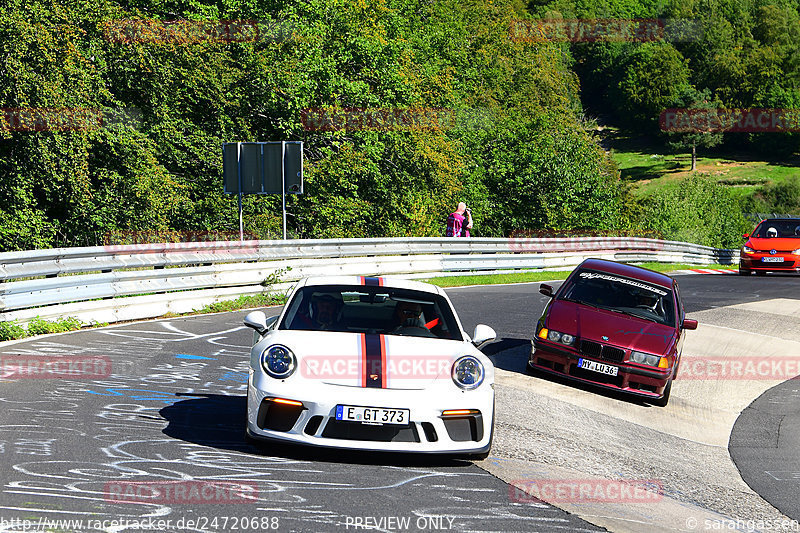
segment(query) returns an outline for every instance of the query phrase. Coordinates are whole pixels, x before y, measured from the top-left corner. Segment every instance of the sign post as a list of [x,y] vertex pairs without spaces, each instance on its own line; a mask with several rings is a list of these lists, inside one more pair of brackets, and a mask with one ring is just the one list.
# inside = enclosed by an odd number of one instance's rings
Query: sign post
[[283,228],[283,239],[286,240],[287,234],[287,224],[286,201],[286,195],[285,154],[286,154],[285,147],[285,141],[281,141],[281,179],[282,183],[281,187],[282,195],[282,210],[283,218],[282,216]]
[[242,202],[244,194],[282,194],[282,213],[283,239],[287,238],[287,225],[286,194],[303,194],[303,180],[302,141],[276,141],[274,142],[247,142],[223,143],[223,173],[225,194],[238,194],[240,238],[243,241],[243,211]]

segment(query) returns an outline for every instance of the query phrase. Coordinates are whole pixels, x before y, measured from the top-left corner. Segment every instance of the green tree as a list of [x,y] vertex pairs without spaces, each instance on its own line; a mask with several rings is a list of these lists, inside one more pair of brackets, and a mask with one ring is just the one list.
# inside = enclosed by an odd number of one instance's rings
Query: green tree
[[632,48],[624,58],[618,88],[618,110],[628,124],[639,124],[638,129],[643,128],[642,124],[654,126],[661,112],[665,109],[673,107],[688,87],[690,73],[687,62],[678,50],[668,43],[654,42]]
[[687,131],[667,131],[668,143],[673,149],[680,150],[691,149],[691,171],[695,171],[697,158],[696,151],[697,147],[706,148],[711,148],[723,143],[723,132],[719,129],[725,125],[720,114],[721,103],[717,100],[712,100],[709,90],[698,91],[693,87],[689,87],[677,101],[678,107],[686,112],[680,111],[679,114],[690,119],[686,126],[678,126],[679,130],[683,129]]

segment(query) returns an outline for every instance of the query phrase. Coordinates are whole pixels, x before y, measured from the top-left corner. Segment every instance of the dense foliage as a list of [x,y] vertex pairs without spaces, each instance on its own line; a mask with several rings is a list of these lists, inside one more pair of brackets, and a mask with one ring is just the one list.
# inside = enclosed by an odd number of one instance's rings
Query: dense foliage
[[[726,106],[792,107],[800,101],[797,85],[800,50],[797,0],[771,4],[766,0],[643,0],[537,1],[525,6],[520,0],[380,0],[372,2],[338,0],[7,0],[0,8],[0,108],[0,208],[0,250],[102,243],[104,235],[136,231],[237,231],[236,199],[223,194],[221,144],[228,141],[304,140],[305,194],[289,197],[289,232],[297,237],[441,236],[446,215],[462,200],[473,206],[476,235],[504,236],[523,228],[657,229],[668,237],[731,245],[740,208],[732,197],[713,208],[699,182],[687,182],[680,194],[636,202],[627,195],[608,156],[590,134],[583,110],[611,112],[612,121],[645,133],[656,129],[659,110],[689,101],[693,106],[714,101]],[[686,42],[614,43],[527,42],[509,38],[512,21],[538,17],[664,17],[700,19],[705,30],[700,39]],[[304,109],[335,111],[349,108],[452,111],[453,120],[421,126],[316,131],[302,122]],[[258,39],[227,40],[171,37],[120,39],[119,27],[134,21],[145,29],[173,21],[259,20]],[[8,109],[103,109],[103,125],[71,131],[14,131]],[[267,195],[245,197],[246,229],[266,239],[281,235],[280,197]],[[674,145],[708,147],[721,141],[686,137],[665,139]],[[676,210],[689,208],[696,230],[682,226]],[[766,141],[753,134],[734,141],[754,146]],[[797,138],[787,134],[778,143],[793,152]]]
[[[274,3],[259,1],[164,1],[12,0],[0,9],[0,42],[5,60],[0,76],[0,99],[3,108],[97,108],[124,110],[118,125],[79,131],[4,131],[0,140],[0,246],[4,249],[99,243],[105,233],[129,230],[237,230],[236,200],[222,193],[221,142],[239,140],[304,140],[306,195],[289,197],[290,234],[303,237],[351,237],[392,235],[441,235],[445,217],[461,199],[473,205],[477,235],[506,235],[515,229],[533,227],[614,226],[619,204],[615,172],[597,145],[583,130],[576,78],[565,66],[557,45],[534,47],[508,40],[509,21],[527,16],[522,6],[508,0],[487,5],[482,2],[393,0],[357,4],[344,0],[317,0]],[[435,126],[373,130],[308,131],[300,120],[303,109],[450,109],[459,111],[457,120]],[[115,39],[111,29],[129,20],[259,20],[263,31],[259,39],[236,42]],[[280,235],[280,200],[276,195],[245,198],[245,219],[249,229],[264,237]]]
[[[531,4],[531,11],[539,18],[629,18],[691,21],[694,25],[682,32],[665,30],[665,39],[652,42],[584,42],[565,47],[567,53],[574,57],[575,70],[580,78],[583,98],[591,113],[605,115],[614,123],[624,124],[643,134],[658,131],[658,117],[663,108],[690,107],[685,100],[687,92],[704,95],[703,100],[728,109],[753,108],[797,108],[800,103],[800,3],[796,0],[669,0],[662,2],[647,0],[548,0]],[[796,134],[753,134],[729,133],[724,137],[729,146],[795,152],[800,146],[800,137]]]

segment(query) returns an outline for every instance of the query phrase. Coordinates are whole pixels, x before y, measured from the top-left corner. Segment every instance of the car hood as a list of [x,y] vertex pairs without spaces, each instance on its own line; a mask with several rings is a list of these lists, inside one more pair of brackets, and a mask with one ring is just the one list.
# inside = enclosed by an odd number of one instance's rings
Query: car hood
[[784,252],[788,251],[790,252],[800,248],[800,238],[759,238],[751,237],[745,245],[755,250],[768,251],[773,249]]
[[578,338],[659,355],[665,355],[670,351],[675,340],[675,330],[671,327],[611,311],[580,305],[573,302],[553,301],[544,327],[564,333],[573,335]]
[[281,344],[291,349],[298,359],[298,370],[303,378],[322,381],[327,384],[355,387],[370,387],[394,389],[423,389],[436,380],[442,378],[449,379],[453,362],[460,356],[474,353],[470,343],[443,339],[390,335],[303,331],[276,331],[268,336],[268,344]]

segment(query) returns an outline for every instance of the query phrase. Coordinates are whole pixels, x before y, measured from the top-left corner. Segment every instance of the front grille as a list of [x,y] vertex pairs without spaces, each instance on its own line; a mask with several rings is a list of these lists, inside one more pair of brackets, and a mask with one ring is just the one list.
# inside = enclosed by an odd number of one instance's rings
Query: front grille
[[608,346],[604,346],[602,356],[604,360],[615,362],[622,362],[625,355],[625,351],[619,348]]
[[581,340],[581,346],[580,350],[582,354],[586,355],[591,357],[600,358],[602,351],[602,345],[598,343],[591,341],[585,340]]
[[309,421],[306,425],[304,432],[309,435],[315,435],[323,419],[323,417],[319,415],[314,415]]
[[387,442],[421,442],[414,424],[407,426],[392,426],[390,425],[378,426],[369,425],[358,422],[340,421],[330,417],[322,433],[322,437],[336,439]]
[[581,340],[580,350],[582,354],[591,357],[605,360],[613,362],[621,362],[624,360],[625,352],[624,350],[611,346],[603,345],[599,343],[587,340]]

